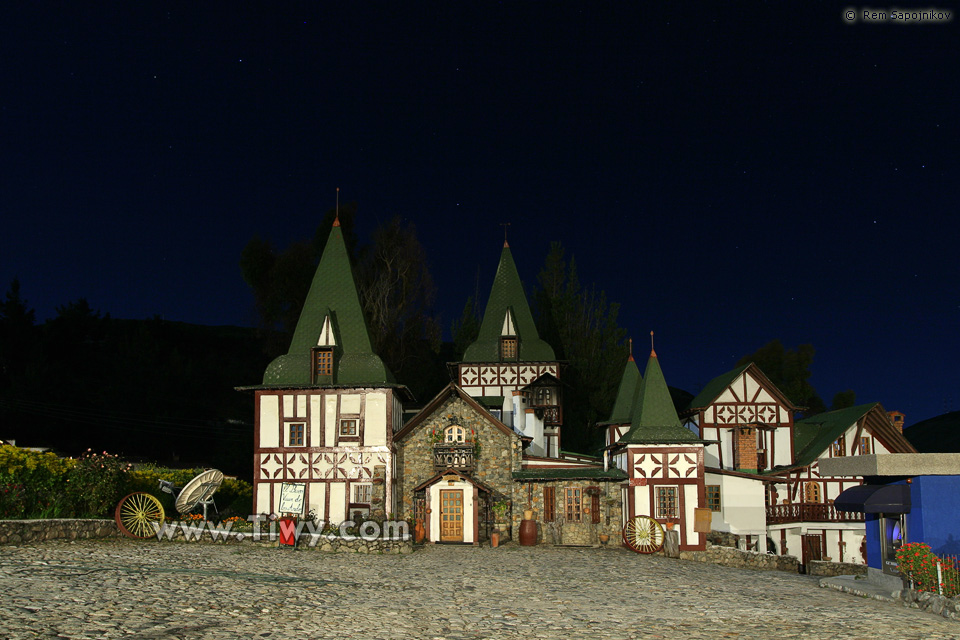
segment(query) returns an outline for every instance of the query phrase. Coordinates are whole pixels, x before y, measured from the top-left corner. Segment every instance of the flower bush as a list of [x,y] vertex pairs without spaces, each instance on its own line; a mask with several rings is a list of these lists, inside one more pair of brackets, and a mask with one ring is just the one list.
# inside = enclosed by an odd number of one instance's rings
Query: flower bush
[[[40,453],[3,444],[0,448],[0,519],[71,518],[111,518],[118,501],[127,494],[140,491],[152,494],[160,499],[168,515],[176,517],[173,496],[159,491],[159,479],[172,481],[176,486],[183,486],[204,469],[172,469],[150,465],[135,469],[115,456],[105,452],[97,453],[89,450],[77,459],[61,458],[50,452]],[[215,497],[221,516],[235,515],[244,518],[252,512],[252,486],[245,481],[226,477]]]
[[[916,590],[938,593],[948,597],[956,596],[960,591],[960,582],[956,557],[943,559],[934,554],[929,546],[924,543],[916,542],[903,545],[896,553],[898,568],[901,574],[912,581]],[[938,581],[937,568],[938,562],[941,566],[941,577]]]

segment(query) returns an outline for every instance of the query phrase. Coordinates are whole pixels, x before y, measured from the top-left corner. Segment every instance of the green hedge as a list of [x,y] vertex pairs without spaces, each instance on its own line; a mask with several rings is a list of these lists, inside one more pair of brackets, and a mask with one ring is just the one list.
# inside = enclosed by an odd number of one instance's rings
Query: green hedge
[[[98,453],[89,450],[79,458],[60,458],[51,453],[39,453],[3,444],[0,448],[0,519],[65,518],[111,518],[118,501],[130,492],[145,491],[161,499],[168,516],[176,517],[172,495],[159,491],[159,479],[165,479],[181,487],[204,469],[175,469],[146,465],[137,468],[106,452]],[[252,512],[252,487],[248,482],[226,477],[214,497],[222,517],[237,515],[245,517]]]

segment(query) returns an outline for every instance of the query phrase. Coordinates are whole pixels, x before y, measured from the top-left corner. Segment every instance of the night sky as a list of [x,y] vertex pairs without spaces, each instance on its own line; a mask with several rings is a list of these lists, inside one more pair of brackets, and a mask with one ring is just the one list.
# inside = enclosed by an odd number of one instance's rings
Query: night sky
[[237,266],[241,249],[257,233],[280,246],[311,236],[341,187],[341,201],[357,201],[361,235],[397,215],[413,222],[430,258],[445,329],[478,287],[484,304],[498,263],[505,221],[521,276],[530,288],[553,240],[560,240],[578,263],[581,281],[605,290],[645,358],[651,328],[667,382],[692,392],[771,339],[816,346],[812,383],[828,405],[836,392],[852,387],[859,402],[877,401],[906,413],[908,424],[960,407],[960,267],[957,204],[960,200],[960,20],[937,24],[847,23],[837,3],[777,2],[740,8],[717,4],[607,2],[403,3],[155,3],[23,3],[6,6],[0,26],[0,287],[17,277],[40,321],[53,316],[57,306],[84,296],[92,307],[119,319],[154,317],[201,324],[256,325],[253,300]]

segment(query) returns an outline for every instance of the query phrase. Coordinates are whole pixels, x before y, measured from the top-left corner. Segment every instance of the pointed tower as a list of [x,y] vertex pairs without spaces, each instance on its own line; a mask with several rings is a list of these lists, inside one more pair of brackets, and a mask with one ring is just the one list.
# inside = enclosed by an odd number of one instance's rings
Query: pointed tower
[[605,429],[605,446],[610,446],[617,442],[630,428],[633,414],[639,394],[642,378],[632,352],[632,339],[630,345],[630,353],[624,368],[613,408],[608,419],[596,425]]
[[396,384],[390,371],[372,349],[339,221],[335,221],[316,271],[288,351],[268,365],[260,386],[246,388],[255,392],[254,512],[305,516],[312,511],[321,519],[332,524],[395,512],[392,493],[394,461],[393,432],[401,426],[403,400],[410,398],[407,389]]
[[330,385],[386,384],[395,382],[393,376],[380,358],[373,352],[341,228],[337,219],[332,228],[304,304],[287,354],[276,358],[266,369],[263,381],[264,386],[309,385],[321,386]]
[[560,428],[562,424],[562,404],[560,396],[560,365],[551,346],[539,337],[509,245],[504,241],[498,268],[476,341],[466,348],[462,361],[453,365],[458,386],[487,407],[494,416],[532,440],[530,451],[549,457],[560,457]]
[[678,527],[680,550],[704,549],[705,536],[694,530],[695,510],[705,505],[704,466],[704,443],[698,436],[682,426],[663,375],[656,353],[652,350],[648,360],[632,415],[630,430],[620,438],[618,448],[614,449],[615,465],[627,472],[629,480],[625,489],[623,513],[626,521],[638,515],[649,516],[664,525]]

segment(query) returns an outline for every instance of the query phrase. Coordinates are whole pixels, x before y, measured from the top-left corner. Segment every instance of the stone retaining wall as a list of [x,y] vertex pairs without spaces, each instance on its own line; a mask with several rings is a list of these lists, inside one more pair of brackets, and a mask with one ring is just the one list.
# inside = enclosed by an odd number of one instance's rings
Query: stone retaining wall
[[905,607],[920,609],[950,619],[956,620],[960,619],[960,596],[956,597],[950,598],[927,592],[920,592],[910,589],[904,589],[901,593],[900,597],[902,602]]
[[806,570],[807,574],[812,576],[829,577],[844,575],[867,575],[867,565],[857,564],[822,561],[812,561],[807,564]]
[[19,544],[58,539],[72,540],[90,538],[104,538],[117,537],[121,535],[114,520],[86,519],[47,519],[43,520],[0,520],[0,544]]
[[795,573],[799,572],[799,560],[793,556],[784,556],[748,551],[743,551],[730,547],[711,546],[708,542],[705,551],[680,551],[680,559],[717,564],[736,568],[760,570],[773,570],[786,571]]

